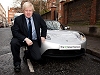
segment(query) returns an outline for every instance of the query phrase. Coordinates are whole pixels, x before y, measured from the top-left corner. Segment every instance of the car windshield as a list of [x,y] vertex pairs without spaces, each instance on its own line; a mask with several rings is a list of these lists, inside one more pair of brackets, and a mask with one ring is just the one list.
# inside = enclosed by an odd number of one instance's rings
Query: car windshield
[[47,26],[48,30],[60,30],[61,28],[60,27],[60,23],[57,21],[45,21]]

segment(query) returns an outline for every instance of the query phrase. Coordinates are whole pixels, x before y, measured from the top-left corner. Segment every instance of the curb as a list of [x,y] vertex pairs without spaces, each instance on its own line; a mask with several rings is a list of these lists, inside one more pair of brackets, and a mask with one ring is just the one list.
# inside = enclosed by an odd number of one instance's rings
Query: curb
[[94,51],[89,49],[86,49],[86,53],[90,54],[99,58],[100,58],[100,53]]

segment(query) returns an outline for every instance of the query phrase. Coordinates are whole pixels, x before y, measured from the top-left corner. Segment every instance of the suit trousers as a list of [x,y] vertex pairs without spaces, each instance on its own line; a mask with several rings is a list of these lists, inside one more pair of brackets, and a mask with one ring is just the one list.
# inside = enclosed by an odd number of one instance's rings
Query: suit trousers
[[13,62],[14,66],[21,64],[20,51],[20,49],[22,46],[27,46],[27,48],[28,48],[29,55],[30,55],[32,60],[38,61],[41,60],[41,55],[39,46],[37,40],[31,40],[33,41],[33,45],[29,46],[28,47],[27,45],[25,42],[21,42],[17,39],[16,38],[12,38],[11,43],[10,41],[11,47],[11,49],[13,57]]

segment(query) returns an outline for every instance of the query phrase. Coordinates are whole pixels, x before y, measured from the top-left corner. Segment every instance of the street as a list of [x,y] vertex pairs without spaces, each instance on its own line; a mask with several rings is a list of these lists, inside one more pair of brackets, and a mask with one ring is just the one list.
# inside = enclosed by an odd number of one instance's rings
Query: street
[[[21,72],[17,73],[14,72],[13,67],[13,61],[11,52],[10,47],[10,41],[12,36],[11,33],[10,28],[0,28],[0,75],[100,75],[100,59],[96,57],[86,53],[85,55],[79,58],[62,59],[58,58],[60,59],[56,59],[50,58],[46,59],[47,62],[44,66],[36,63],[36,62],[33,63],[33,67],[35,72],[30,73],[32,72],[30,72],[28,67],[23,61],[22,59],[21,70]],[[88,42],[87,43],[88,46],[91,47],[88,43],[89,42],[94,39],[92,37],[88,37],[87,35]],[[21,59],[23,56],[23,50],[21,50]],[[95,44],[96,46],[96,43]]]

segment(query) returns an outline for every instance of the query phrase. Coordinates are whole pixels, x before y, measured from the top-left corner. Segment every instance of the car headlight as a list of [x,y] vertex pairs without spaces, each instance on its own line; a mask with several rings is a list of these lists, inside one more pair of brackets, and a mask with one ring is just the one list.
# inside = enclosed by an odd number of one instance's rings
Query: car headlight
[[74,33],[77,37],[78,38],[81,40],[85,40],[86,39],[85,35],[81,32],[75,33],[77,32]]
[[46,37],[47,40],[51,40],[51,38],[48,34]]
[[80,32],[79,31],[80,37],[81,40],[85,40],[86,38],[84,34]]

